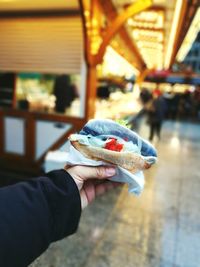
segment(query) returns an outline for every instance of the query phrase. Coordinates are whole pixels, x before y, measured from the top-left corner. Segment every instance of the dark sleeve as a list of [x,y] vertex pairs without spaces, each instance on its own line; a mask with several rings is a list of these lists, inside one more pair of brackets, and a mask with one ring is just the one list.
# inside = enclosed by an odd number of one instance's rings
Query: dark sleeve
[[0,266],[5,267],[24,267],[28,265],[42,253],[46,250],[51,242],[56,241],[74,233],[77,229],[81,212],[81,203],[78,189],[72,177],[65,170],[58,170],[47,173],[44,177],[40,177],[23,182],[18,183],[10,186],[4,187],[0,189]]

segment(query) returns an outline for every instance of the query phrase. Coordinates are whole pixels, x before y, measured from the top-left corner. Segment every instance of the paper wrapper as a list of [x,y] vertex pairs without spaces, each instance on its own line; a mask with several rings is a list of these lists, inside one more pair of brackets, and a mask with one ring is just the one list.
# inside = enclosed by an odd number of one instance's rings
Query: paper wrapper
[[[142,191],[145,183],[143,171],[139,171],[134,174],[131,173],[123,168],[117,166],[116,171],[116,175],[111,178],[109,178],[109,180],[128,184],[128,190],[130,193],[134,193],[135,195],[139,195]],[[84,156],[77,150],[68,142],[68,145],[66,157],[65,162],[66,160],[66,165],[72,166],[77,165],[95,166],[108,165],[110,166],[111,164],[106,163],[102,161],[98,161],[89,159]]]

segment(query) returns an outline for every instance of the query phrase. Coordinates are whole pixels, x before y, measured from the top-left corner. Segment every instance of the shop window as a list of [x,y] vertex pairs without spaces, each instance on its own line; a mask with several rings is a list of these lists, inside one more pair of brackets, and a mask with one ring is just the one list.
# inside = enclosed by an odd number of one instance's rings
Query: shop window
[[74,116],[80,116],[80,111],[79,107],[80,103],[80,75],[72,75],[64,74],[60,75],[54,74],[28,73],[19,73],[16,77],[16,108],[23,109],[31,111],[47,113],[57,113],[65,115]]
[[[53,113],[57,112],[61,114],[81,117],[85,117],[86,71],[86,66],[83,55],[83,40],[82,21],[81,16],[36,16],[32,17],[24,16],[20,18],[14,16],[12,19],[2,17],[0,20],[1,25],[0,30],[1,41],[0,44],[0,70],[5,73],[8,70],[17,76],[14,88],[16,88],[16,101],[12,103],[12,108],[14,103],[14,107],[32,111]],[[54,94],[54,84],[58,77],[58,74],[65,74],[65,79],[71,80],[66,84],[61,91],[64,95],[60,98],[66,103],[61,108],[56,107],[59,96]],[[65,89],[73,85],[75,92],[73,98],[69,92],[71,89]]]

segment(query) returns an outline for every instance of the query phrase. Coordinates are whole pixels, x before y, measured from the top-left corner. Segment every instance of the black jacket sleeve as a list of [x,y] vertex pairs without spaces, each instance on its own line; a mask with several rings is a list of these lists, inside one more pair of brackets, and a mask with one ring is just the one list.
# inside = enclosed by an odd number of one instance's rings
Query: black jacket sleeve
[[47,173],[44,177],[40,177],[23,182],[18,183],[10,186],[4,187],[0,189],[0,266],[5,267],[24,267],[28,265],[42,253],[47,249],[50,243],[56,241],[74,233],[77,229],[81,212],[81,203],[78,189],[72,177],[65,170],[58,170]]

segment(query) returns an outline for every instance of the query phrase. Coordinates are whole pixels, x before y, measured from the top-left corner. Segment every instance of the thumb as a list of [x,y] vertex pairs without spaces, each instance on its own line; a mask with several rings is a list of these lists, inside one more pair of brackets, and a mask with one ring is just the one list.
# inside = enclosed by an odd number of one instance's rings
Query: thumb
[[92,167],[90,166],[75,166],[70,168],[66,170],[75,178],[75,177],[79,179],[80,180],[85,181],[89,179],[105,179],[111,177],[115,175],[116,171],[115,167],[107,166]]
[[116,171],[115,167],[107,166],[92,167],[82,166],[84,168],[83,170],[82,177],[84,180],[93,179],[105,179],[111,177],[115,175]]

